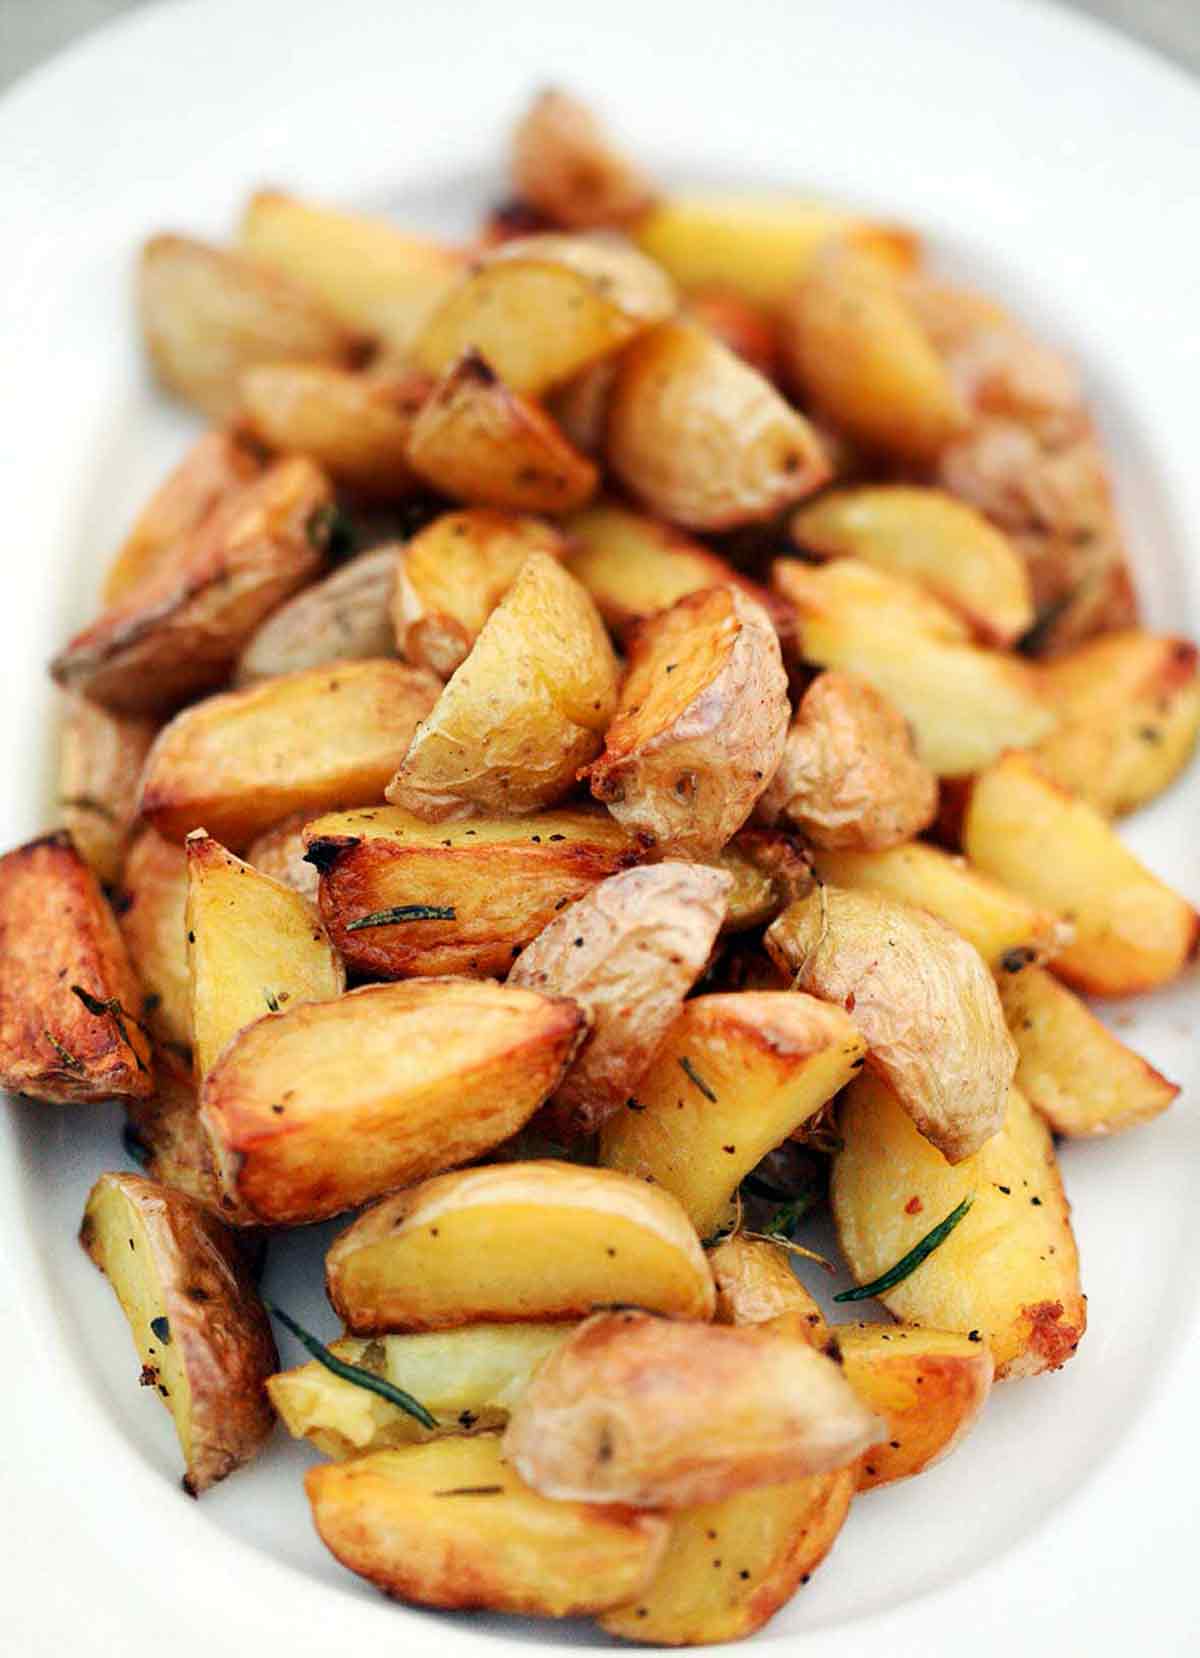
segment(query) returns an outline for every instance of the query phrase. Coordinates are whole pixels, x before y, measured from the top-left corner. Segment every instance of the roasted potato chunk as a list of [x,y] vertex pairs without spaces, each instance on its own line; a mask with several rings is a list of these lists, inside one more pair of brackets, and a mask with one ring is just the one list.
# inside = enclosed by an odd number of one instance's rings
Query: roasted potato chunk
[[119,928],[138,982],[145,993],[136,1004],[137,1012],[160,1041],[189,1049],[192,1041],[190,983],[187,956],[185,914],[187,891],[186,859],[182,848],[164,840],[154,829],[146,828],[139,833],[126,859],[121,888],[114,903]]
[[141,717],[116,715],[81,697],[70,697],[60,735],[58,771],[58,802],[64,826],[78,851],[102,883],[110,887],[119,880],[136,818],[140,773],[156,730],[154,723]]
[[146,1177],[178,1191],[219,1212],[220,1192],[210,1143],[199,1119],[198,1087],[190,1060],[176,1048],[164,1044],[155,1050],[155,1091],[149,1099],[125,1101],[129,1132],[145,1156]]
[[142,1366],[141,1383],[156,1390],[173,1417],[185,1464],[184,1489],[194,1497],[256,1457],[271,1434],[274,1418],[265,1393],[265,1381],[279,1364],[267,1317],[259,1301],[237,1237],[201,1203],[182,1193],[133,1174],[103,1174],[90,1193],[79,1236],[85,1249],[110,1282],[130,1326]]
[[460,1170],[396,1195],[368,1211],[334,1242],[327,1256],[327,1289],[333,1306],[351,1331],[367,1334],[390,1329],[447,1329],[480,1321],[558,1321],[583,1317],[598,1307],[634,1300],[644,1308],[680,1318],[708,1319],[714,1308],[714,1285],[696,1233],[673,1196],[615,1171],[540,1160]]
[[142,1098],[152,1093],[153,1081],[148,1043],[140,1025],[141,995],[118,927],[95,876],[64,831],[30,842],[0,857],[0,1065],[0,1088],[49,1102],[93,1102],[119,1097]]
[[536,551],[527,559],[507,595],[487,619],[469,655],[445,687],[435,708],[417,731],[387,791],[388,800],[432,822],[472,813],[521,814],[552,804],[568,791],[580,770],[597,754],[617,703],[617,666],[603,623],[586,591],[549,555]]
[[651,204],[654,190],[639,168],[615,147],[605,127],[585,104],[559,89],[548,89],[537,96],[517,124],[511,139],[510,168],[516,195],[552,221],[569,229],[625,226],[639,217]]
[[369,985],[330,1001],[305,1003],[250,1025],[226,1048],[203,1081],[200,1114],[214,1146],[226,1210],[237,1221],[293,1225],[321,1219],[478,1156],[518,1131],[555,1087],[583,1031],[583,1016],[573,1003],[491,983],[443,979],[392,985]]
[[782,759],[789,713],[787,684],[776,634],[764,609],[737,588],[720,587],[687,596],[642,627],[630,645],[629,670],[603,752],[590,770],[591,789],[621,823],[664,853],[704,859],[714,857],[744,822]]
[[1016,1059],[993,980],[977,950],[936,917],[872,892],[825,887],[788,908],[767,931],[766,944],[775,961],[794,974],[794,986],[846,1008],[868,1044],[866,1066],[888,1080],[918,1129],[952,1164],[976,1153],[1002,1126]]
[[848,1092],[839,1118],[844,1147],[834,1155],[831,1200],[841,1248],[858,1283],[866,1284],[894,1266],[934,1227],[968,1197],[972,1208],[920,1266],[879,1298],[898,1320],[940,1330],[979,1335],[992,1352],[997,1378],[1029,1376],[1062,1366],[1075,1350],[1086,1326],[1086,1299],[1080,1290],[1077,1252],[1050,1132],[1017,1089],[1010,1090],[1004,1127],[972,1157],[953,1167],[920,1135],[883,1079],[864,1075]]
[[177,715],[161,733],[150,754],[142,782],[141,813],[167,837],[181,841],[193,828],[204,827],[235,851],[294,811],[318,812],[377,801],[420,720],[434,708],[440,686],[430,675],[395,661],[367,660],[304,670],[209,699]]
[[239,382],[242,421],[251,435],[270,450],[308,456],[338,483],[367,495],[391,499],[411,492],[415,486],[407,461],[407,447],[413,423],[430,383],[418,376],[396,383],[318,364],[285,363],[264,365],[245,372]]
[[387,544],[355,558],[339,570],[301,592],[278,609],[256,630],[239,657],[234,676],[235,685],[243,687],[273,678],[347,660],[382,659],[394,654],[396,643],[391,617],[391,599],[399,549]]
[[779,372],[778,330],[774,317],[768,308],[756,304],[726,287],[707,287],[690,295],[687,304],[688,313],[746,363],[769,380],[775,381]]
[[724,932],[738,932],[765,926],[783,909],[813,888],[814,880],[809,853],[796,837],[784,832],[756,829],[744,829],[728,842],[715,861],[715,866],[729,875],[733,883],[728,895]]
[[812,1346],[822,1349],[828,1337],[828,1327],[817,1303],[793,1272],[787,1250],[766,1238],[753,1238],[736,1231],[707,1253],[717,1290],[715,1322],[742,1326],[764,1324],[786,1317],[795,1320]]
[[934,595],[906,577],[897,576],[849,555],[817,567],[795,559],[781,559],[774,564],[771,578],[779,600],[790,609],[817,616],[834,615],[863,629],[877,628],[882,624],[916,635],[963,645],[971,639],[967,624]]
[[246,861],[261,873],[291,888],[316,904],[319,891],[319,870],[306,859],[305,829],[310,820],[308,811],[294,812],[255,838],[246,849]]

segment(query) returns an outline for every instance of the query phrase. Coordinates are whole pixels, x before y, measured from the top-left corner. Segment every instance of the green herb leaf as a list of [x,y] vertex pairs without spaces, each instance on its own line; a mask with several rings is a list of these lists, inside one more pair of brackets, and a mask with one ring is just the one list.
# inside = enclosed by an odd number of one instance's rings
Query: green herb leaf
[[681,1056],[678,1062],[684,1073],[705,1098],[714,1104],[719,1103],[718,1096],[696,1071],[691,1062],[686,1056]]
[[169,1345],[171,1338],[169,1319],[165,1316],[158,1316],[150,1320],[150,1328],[158,1340],[165,1345]]
[[419,904],[408,904],[394,907],[364,915],[347,924],[345,931],[350,932],[381,926],[424,920],[456,920],[456,909],[452,906],[439,906]]
[[428,1429],[436,1429],[437,1422],[433,1415],[417,1400],[405,1391],[367,1370],[339,1358],[280,1308],[264,1298],[264,1305],[305,1348],[316,1360],[332,1373],[343,1379],[374,1393],[395,1405]]
[[43,1033],[56,1052],[66,1069],[78,1072],[84,1071],[85,1067],[82,1061],[59,1041],[47,1027]]
[[307,522],[306,532],[310,545],[319,552],[324,552],[331,561],[336,563],[349,559],[358,549],[358,536],[352,520],[334,503],[330,503],[313,511]]
[[88,1012],[97,1017],[112,1017],[121,1038],[132,1051],[138,1070],[146,1072],[148,1068],[130,1037],[126,1023],[128,1016],[118,998],[101,999],[77,984],[70,987],[71,991],[81,1002]]
[[280,1010],[280,1004],[276,996],[269,989],[264,989],[263,994],[268,1010],[272,1013],[278,1013]]
[[956,1207],[893,1266],[870,1283],[834,1296],[833,1300],[838,1303],[858,1301],[873,1298],[889,1290],[912,1274],[945,1240],[969,1211],[973,1202],[973,1195],[968,1195]]
[[490,1485],[464,1486],[439,1490],[432,1493],[436,1497],[479,1496],[502,1494],[504,1487],[498,1484]]
[[122,1127],[121,1134],[122,1145],[126,1154],[134,1163],[143,1168],[147,1167],[152,1157],[152,1150],[133,1124],[127,1121]]
[[789,1240],[793,1238],[795,1230],[801,1221],[821,1200],[823,1194],[820,1188],[814,1185],[802,1190],[780,1207],[770,1221],[766,1229],[769,1234],[777,1235]]

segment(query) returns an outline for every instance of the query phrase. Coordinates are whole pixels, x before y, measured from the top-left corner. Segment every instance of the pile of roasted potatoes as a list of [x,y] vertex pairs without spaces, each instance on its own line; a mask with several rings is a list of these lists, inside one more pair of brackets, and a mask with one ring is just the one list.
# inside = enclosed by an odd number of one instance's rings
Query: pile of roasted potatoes
[[[1095,1016],[1086,999],[1150,992],[1183,974],[1197,949],[1198,913],[1123,845],[1113,821],[1166,789],[1190,755],[1200,719],[1196,648],[1142,628],[1102,452],[1073,368],[996,302],[931,273],[914,233],[808,200],[666,197],[573,97],[538,96],[511,138],[512,198],[462,247],[274,192],[253,197],[230,248],[159,234],[142,248],[136,301],[149,364],[209,425],[145,506],[106,573],[101,610],[51,664],[64,696],[58,829],[0,859],[0,1083],[31,1102],[122,1101],[134,1171],[99,1176],[80,1233],[127,1312],[146,1384],[172,1411],[193,1496],[261,1453],[277,1419],[322,1454],[304,1482],[318,1534],[341,1562],[392,1595],[427,1606],[593,1617],[612,1635],[661,1645],[725,1641],[759,1629],[825,1558],[859,1492],[922,1472],[966,1435],[997,1380],[1056,1370],[1077,1350],[1087,1315],[1055,1138],[1117,1134],[1162,1113],[1178,1090]],[[345,1332],[327,1346],[277,1313],[315,1357],[281,1371],[256,1272],[281,1230],[356,1211],[327,1254],[327,1295]],[[835,1325],[800,1281],[805,1215],[827,1201],[853,1281]],[[855,1302],[876,1298],[895,1321],[855,1322]]]

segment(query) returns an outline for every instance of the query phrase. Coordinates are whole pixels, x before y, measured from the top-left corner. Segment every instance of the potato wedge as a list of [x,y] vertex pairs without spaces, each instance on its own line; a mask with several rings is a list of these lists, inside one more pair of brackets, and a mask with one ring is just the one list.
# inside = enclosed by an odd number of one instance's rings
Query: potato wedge
[[129,1324],[142,1366],[140,1383],[156,1390],[173,1417],[185,1464],[184,1489],[195,1497],[259,1454],[272,1430],[274,1418],[265,1393],[265,1381],[279,1364],[269,1325],[241,1251],[241,1240],[202,1204],[182,1193],[133,1174],[102,1174],[89,1196],[80,1232],[81,1243],[110,1282]]
[[1014,753],[1005,756],[975,780],[963,823],[963,848],[975,865],[1038,904],[1054,908],[1075,928],[1074,939],[1052,962],[1053,970],[1078,990],[1101,996],[1129,995],[1156,988],[1177,976],[1195,955],[1200,934],[1200,915],[1128,851],[1096,808],[1068,794],[1043,775],[1033,757]]
[[729,875],[733,884],[727,896],[727,910],[722,932],[739,932],[765,926],[788,905],[812,890],[814,879],[808,851],[797,838],[785,832],[757,829],[743,829],[726,844],[715,861],[715,866]]
[[0,857],[0,1016],[0,1087],[36,1099],[60,1103],[147,1097],[153,1090],[149,1044],[140,1025],[141,995],[117,924],[96,878],[64,831],[28,843]]
[[815,615],[831,614],[874,629],[884,624],[919,636],[960,644],[969,642],[970,632],[965,622],[934,595],[907,578],[894,575],[848,555],[817,567],[795,559],[779,559],[772,568],[772,586],[784,604]]
[[994,1368],[991,1350],[978,1338],[929,1329],[863,1323],[835,1327],[833,1335],[845,1380],[861,1400],[887,1423],[887,1435],[862,1455],[858,1471],[859,1491],[918,1475],[948,1455],[971,1429],[988,1400]]
[[560,1617],[592,1612],[627,1601],[649,1583],[666,1541],[667,1523],[662,1517],[624,1509],[552,1502],[527,1489],[503,1458],[496,1435],[448,1438],[309,1469],[305,1482],[318,1534],[340,1562],[395,1597],[421,1605]]
[[778,639],[765,611],[738,588],[720,587],[691,594],[643,625],[630,647],[629,670],[602,753],[590,770],[591,791],[628,828],[665,853],[704,859],[714,857],[744,823],[781,760],[790,710]]
[[137,1005],[140,1016],[161,1042],[189,1049],[192,1041],[190,984],[187,957],[185,913],[187,892],[186,859],[182,848],[164,840],[155,830],[146,827],[137,836],[126,859],[121,888],[114,902],[120,930],[137,980],[144,992]]
[[203,1081],[200,1114],[213,1145],[228,1214],[241,1223],[300,1224],[322,1219],[480,1155],[518,1131],[555,1087],[584,1029],[582,1012],[566,1000],[490,983],[443,979],[391,985],[368,985],[332,1001],[306,1003],[251,1025],[227,1047]]
[[339,484],[371,496],[389,499],[411,493],[416,486],[407,461],[407,447],[414,419],[431,385],[420,375],[395,383],[320,364],[270,363],[247,370],[238,381],[242,419],[250,435],[272,451],[307,455]]
[[319,871],[306,857],[305,829],[312,816],[306,810],[291,814],[255,838],[246,849],[246,861],[261,873],[283,884],[316,904],[319,892]]
[[1117,1133],[1157,1116],[1171,1104],[1180,1090],[1097,1019],[1084,1002],[1051,974],[1033,966],[1000,980],[1000,996],[1018,1054],[1016,1085],[1057,1135],[1091,1137]]
[[521,815],[556,802],[571,788],[579,772],[599,751],[617,703],[617,663],[598,612],[583,588],[549,555],[536,551],[527,559],[507,595],[487,619],[469,655],[444,688],[435,708],[419,727],[386,792],[387,800],[433,822],[477,812]]
[[234,685],[243,687],[281,676],[348,660],[381,659],[395,654],[396,642],[391,616],[391,600],[399,548],[390,543],[359,556],[285,603],[260,625],[241,652],[234,674]]
[[198,1087],[190,1060],[176,1048],[164,1045],[155,1050],[155,1091],[149,1099],[126,1101],[127,1131],[145,1155],[144,1171],[148,1179],[183,1193],[219,1213],[221,1195],[210,1143],[199,1119]]
[[1004,1126],[977,1154],[953,1168],[919,1133],[883,1079],[865,1075],[848,1092],[839,1118],[844,1147],[833,1158],[831,1202],[842,1251],[858,1283],[867,1284],[892,1267],[966,1198],[973,1199],[969,1212],[918,1268],[879,1299],[898,1320],[939,1330],[979,1335],[991,1350],[997,1379],[1028,1376],[1059,1367],[1073,1354],[1086,1328],[1086,1299],[1080,1291],[1077,1251],[1049,1130],[1016,1088],[1010,1092]]
[[185,546],[69,642],[50,667],[57,682],[117,711],[132,713],[160,712],[223,683],[243,647],[267,615],[320,572],[324,542],[322,514],[333,498],[328,480],[306,459],[279,460],[252,481],[228,493],[188,538]]
[[677,1196],[701,1237],[711,1236],[727,1221],[731,1199],[742,1179],[766,1154],[819,1111],[862,1065],[867,1046],[848,1014],[810,996],[768,991],[700,996],[687,1002],[626,1106],[601,1128],[600,1162],[649,1181]]
[[716,1323],[739,1325],[761,1325],[785,1315],[794,1315],[802,1324],[812,1345],[821,1349],[830,1333],[818,1304],[794,1274],[787,1250],[765,1238],[752,1238],[739,1231],[726,1238],[707,1254],[717,1289]]
[[555,1123],[569,1135],[590,1134],[625,1105],[678,1016],[686,996],[706,964],[724,916],[730,879],[716,868],[669,862],[611,875],[555,917],[518,957],[506,982],[549,994],[566,995],[589,1014],[589,1032],[557,1089],[552,1108]]
[[888,1080],[919,1131],[953,1164],[977,1152],[1001,1128],[1017,1059],[993,980],[977,950],[933,915],[872,892],[825,887],[786,910],[766,932],[767,947],[778,964],[794,974],[794,986],[846,1008],[868,1045],[866,1066]]
[[143,247],[138,276],[138,311],[144,342],[153,368],[164,385],[216,422],[229,418],[238,409],[240,373],[255,364],[297,360],[335,364],[348,361],[356,341],[306,286],[245,256],[178,235],[164,234],[151,237]]
[[638,218],[651,204],[654,189],[639,168],[614,145],[606,128],[587,105],[559,89],[550,88],[537,95],[512,132],[509,167],[516,195],[552,221],[569,229],[624,226]]
[[707,1319],[713,1312],[715,1293],[705,1257],[686,1215],[671,1195],[617,1172],[549,1160],[459,1170],[396,1195],[368,1211],[334,1241],[327,1256],[327,1290],[333,1306],[351,1331],[366,1334],[393,1329],[449,1329],[481,1321],[559,1321],[584,1317],[598,1307],[632,1301],[647,1309],[682,1318]]
[[816,490],[830,476],[827,460],[814,430],[764,378],[693,321],[667,320],[635,341],[621,357],[608,408],[607,459],[618,478],[649,511],[689,529],[715,531],[766,520]]
[[141,812],[163,835],[178,841],[201,825],[235,851],[294,811],[318,812],[377,801],[420,720],[434,708],[440,686],[429,674],[394,661],[369,660],[308,669],[209,699],[178,714],[160,734],[150,754],[142,782]]
[[111,887],[119,880],[136,818],[140,774],[157,727],[149,719],[114,714],[83,697],[69,697],[60,734],[58,765],[58,803],[63,823],[77,850],[103,884]]
[[776,381],[779,372],[778,330],[772,311],[725,287],[711,286],[690,294],[687,305],[688,313],[746,363],[769,380]]
[[567,547],[560,532],[540,519],[478,508],[442,515],[412,538],[403,549],[396,564],[392,612],[395,638],[405,659],[447,680],[465,660],[489,615],[509,590],[529,553],[536,551],[561,559]]

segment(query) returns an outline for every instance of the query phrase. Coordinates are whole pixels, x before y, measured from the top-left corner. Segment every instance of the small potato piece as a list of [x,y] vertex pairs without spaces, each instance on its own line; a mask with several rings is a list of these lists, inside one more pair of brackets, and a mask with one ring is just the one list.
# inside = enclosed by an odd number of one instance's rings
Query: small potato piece
[[269,679],[346,660],[380,659],[395,654],[395,637],[389,610],[398,554],[396,545],[386,545],[351,560],[342,568],[295,596],[266,619],[251,637],[240,656],[234,675],[235,686],[244,687]]
[[487,619],[511,587],[528,555],[536,550],[561,560],[567,546],[560,532],[538,518],[476,509],[442,515],[411,539],[403,549],[396,564],[392,610],[395,638],[405,659],[448,680],[466,658]]
[[766,823],[785,822],[797,828],[817,847],[877,852],[910,840],[934,820],[938,799],[937,779],[916,756],[911,730],[892,704],[863,678],[832,669],[818,675],[803,696],[787,735],[782,760],[757,808],[758,816]]
[[471,818],[460,824],[431,824],[396,806],[318,818],[305,831],[310,867],[320,868],[320,902],[326,926],[351,969],[371,978],[404,978],[457,973],[473,977],[506,975],[515,958],[559,913],[605,878],[636,862],[640,854],[629,836],[609,816],[594,809],[566,808],[523,818]]
[[1157,878],[1124,847],[1106,820],[1090,804],[1075,798],[1045,777],[1032,757],[1015,753],[1006,755],[974,782],[963,823],[963,846],[972,863],[1036,903],[1053,908],[1075,926],[1074,940],[1051,963],[1055,972],[1080,991],[1101,996],[1131,995],[1158,987],[1176,977],[1196,954],[1200,917],[1191,905]]
[[859,1460],[858,1490],[865,1490],[919,1474],[947,1456],[963,1439],[980,1415],[990,1393],[994,1367],[991,1351],[980,1339],[936,1330],[865,1323],[835,1327],[833,1334],[845,1379],[861,1400],[887,1422],[887,1434]]
[[971,507],[940,490],[896,485],[860,487],[826,493],[817,502],[801,507],[791,520],[791,536],[801,547],[827,558],[853,556],[883,570],[919,582],[955,611],[963,615],[984,643],[1001,647],[1013,645],[1034,623],[1034,609],[1027,567],[1007,537]]
[[291,888],[315,904],[318,900],[319,886],[319,870],[305,858],[307,849],[304,833],[312,815],[306,811],[299,811],[290,815],[255,838],[246,849],[246,861],[261,873]]
[[763,521],[810,494],[829,478],[829,466],[815,431],[763,377],[696,323],[681,319],[664,322],[634,342],[621,356],[608,410],[607,457],[615,474],[649,511],[690,529],[715,531]]
[[348,359],[355,341],[313,293],[289,277],[244,256],[181,236],[165,234],[150,238],[142,250],[138,281],[138,313],[150,361],[164,385],[219,423],[238,409],[240,373],[255,364],[297,360],[337,364]]
[[226,494],[178,552],[74,638],[50,665],[57,682],[117,711],[142,714],[164,710],[223,683],[244,646],[267,615],[318,574],[323,557],[319,515],[333,499],[329,481],[310,461],[297,458],[278,461],[254,480]]
[[259,1020],[235,1038],[203,1080],[200,1114],[212,1141],[229,1215],[239,1221],[292,1226],[326,1218],[438,1171],[475,1159],[519,1130],[555,1087],[581,1036],[584,1015],[570,1002],[492,983],[442,979],[361,988],[328,1002],[310,1002]]
[[190,1060],[173,1047],[164,1045],[155,1050],[155,1092],[149,1099],[127,1101],[125,1107],[133,1137],[146,1153],[145,1173],[148,1178],[179,1191],[219,1213],[221,1196],[210,1144],[199,1119],[198,1087]]
[[766,933],[766,944],[777,964],[793,973],[795,986],[847,1009],[868,1044],[866,1066],[887,1079],[918,1129],[952,1164],[977,1152],[1001,1128],[1017,1059],[993,980],[977,950],[934,916],[875,893],[825,887],[786,910]]
[[287,1011],[303,1002],[333,999],[345,989],[345,971],[325,932],[315,907],[305,898],[229,853],[201,829],[190,834],[185,845],[188,874],[186,917],[194,1054],[198,1078],[203,1079],[236,1033],[268,1012]]
[[1081,999],[1049,973],[1032,966],[1000,980],[1001,999],[1018,1054],[1016,1085],[1055,1133],[1069,1137],[1091,1137],[1118,1133],[1161,1114],[1177,1096],[1180,1090],[1099,1021]]
[[307,455],[341,485],[375,497],[394,498],[410,493],[415,486],[407,461],[407,446],[413,422],[429,383],[416,380],[409,386],[374,381],[365,375],[318,364],[286,363],[262,365],[243,374],[239,382],[241,413],[251,435],[271,450]]
[[156,1388],[173,1417],[185,1463],[184,1490],[195,1497],[258,1455],[271,1433],[274,1419],[265,1391],[265,1381],[279,1364],[269,1325],[241,1251],[241,1240],[200,1202],[138,1175],[103,1174],[91,1191],[80,1231],[81,1244],[111,1283],[130,1326],[142,1367],[141,1383]]
[[516,195],[554,222],[571,229],[628,225],[650,206],[654,193],[648,180],[634,164],[615,147],[604,125],[584,103],[561,91],[549,88],[535,98],[512,132],[510,167]]
[[997,1378],[1029,1376],[1062,1366],[1075,1350],[1086,1326],[1086,1299],[1080,1291],[1077,1251],[1049,1130],[1016,1088],[1010,1092],[1005,1126],[975,1155],[953,1168],[918,1132],[883,1079],[865,1075],[848,1091],[839,1120],[844,1147],[834,1155],[830,1198],[842,1251],[858,1283],[867,1284],[892,1267],[965,1198],[972,1197],[972,1207],[940,1245],[907,1278],[879,1297],[898,1320],[939,1330],[979,1334],[992,1351]]
[[907,578],[895,575],[848,555],[818,567],[792,558],[776,560],[772,570],[772,584],[782,602],[808,616],[832,615],[867,628],[885,625],[908,634],[965,645],[971,636],[965,622],[933,594]]
[[178,841],[201,825],[235,851],[294,811],[318,812],[377,801],[420,720],[434,708],[440,686],[430,675],[395,661],[369,660],[309,669],[209,699],[177,715],[160,733],[148,760],[142,783],[141,813],[167,837]]
[[716,1323],[744,1326],[764,1324],[786,1315],[801,1320],[811,1344],[822,1349],[830,1331],[817,1303],[793,1272],[788,1252],[765,1238],[750,1238],[739,1232],[729,1236],[709,1252],[708,1259],[717,1288]]
[[629,667],[615,717],[606,734],[604,752],[591,768],[591,789],[621,823],[665,853],[704,860],[714,857],[746,820],[783,755],[790,707],[778,639],[765,610],[737,588],[719,587],[689,595],[641,627],[629,648]]
[[395,1597],[420,1605],[558,1617],[592,1612],[630,1600],[649,1583],[666,1542],[667,1522],[661,1517],[618,1508],[552,1502],[527,1489],[502,1457],[497,1435],[453,1437],[309,1469],[305,1482],[319,1536],[342,1563]]
[[333,1243],[327,1257],[327,1289],[332,1305],[353,1333],[401,1329],[448,1329],[481,1321],[559,1321],[584,1317],[596,1307],[633,1300],[646,1309],[679,1318],[708,1319],[713,1312],[715,1292],[703,1251],[686,1215],[671,1195],[614,1171],[552,1161],[538,1161],[459,1170],[399,1194],[369,1210]]
[[819,1111],[861,1066],[867,1046],[849,1016],[839,1008],[795,993],[763,991],[701,996],[688,1001],[624,1109],[601,1128],[600,1161],[666,1189],[678,1198],[701,1237],[711,1236],[727,1220],[730,1201],[741,1180],[765,1155]]
[[554,803],[571,788],[579,772],[599,751],[617,703],[617,664],[602,621],[587,593],[554,557],[534,551],[522,567],[512,588],[486,621],[470,653],[443,690],[436,707],[418,729],[386,793],[388,801],[432,822],[479,812],[520,815]]
[[714,865],[728,874],[734,882],[727,897],[727,912],[722,931],[726,933],[750,930],[764,926],[790,904],[813,889],[814,879],[808,851],[795,836],[782,832],[756,829],[742,829],[722,850]]
[[0,856],[0,1088],[55,1103],[104,1101],[115,1097],[146,1098],[153,1090],[148,1042],[140,1026],[141,996],[119,929],[94,874],[76,850],[68,834],[59,831]]
[[729,876],[704,866],[669,862],[615,873],[562,912],[528,945],[514,964],[507,983],[571,998],[589,1014],[589,1032],[556,1092],[553,1109],[556,1123],[571,1135],[592,1133],[625,1105],[677,1017],[686,996],[708,960],[724,915]]
[[115,903],[120,930],[137,980],[146,994],[134,1004],[142,1017],[161,1041],[188,1049],[192,1042],[190,984],[186,948],[185,912],[187,892],[186,858],[182,848],[164,840],[155,830],[146,827],[137,835],[126,860],[121,889]]
[[767,308],[755,304],[727,287],[709,287],[690,295],[687,307],[689,314],[739,357],[769,380],[776,380],[779,371],[778,332],[774,316]]
[[111,887],[119,880],[136,816],[140,773],[156,730],[154,723],[138,717],[116,715],[81,697],[70,697],[60,736],[58,782],[59,804],[64,826],[78,851],[102,883]]

